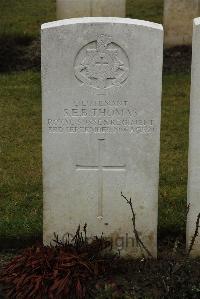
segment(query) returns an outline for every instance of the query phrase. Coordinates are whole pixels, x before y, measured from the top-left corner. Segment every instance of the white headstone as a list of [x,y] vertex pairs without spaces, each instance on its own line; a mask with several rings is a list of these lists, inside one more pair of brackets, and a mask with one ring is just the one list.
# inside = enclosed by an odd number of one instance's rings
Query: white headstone
[[57,0],[57,19],[75,18],[82,17],[125,17],[126,13],[126,0]]
[[165,41],[165,45],[169,47],[187,45],[191,45],[192,41],[192,24],[194,18],[199,16],[200,10],[200,0],[164,0],[164,23]]
[[[190,112],[190,123],[189,146],[189,159],[188,182],[188,201],[189,209],[187,225],[187,244],[189,249],[193,235],[194,236],[198,214],[200,213],[200,137],[200,88],[199,84],[200,76],[200,57],[199,53],[200,45],[200,18],[194,19],[193,42],[192,74],[191,87]],[[192,250],[191,255],[195,256],[200,255],[200,234],[198,234],[197,238]]]
[[132,197],[136,218],[137,229],[146,247],[156,256],[157,248],[157,214],[158,190],[160,134],[161,97],[163,44],[163,31],[161,25],[137,20],[114,18],[84,18],[67,20],[49,23],[42,26],[42,72],[43,94],[43,156],[44,178],[44,243],[52,241],[54,231],[61,236],[66,233],[74,234],[79,224],[87,223],[89,236],[102,235],[112,238],[114,249],[116,244],[123,247],[121,251],[122,255],[141,255],[133,236],[131,209],[121,197],[121,190],[126,197]]

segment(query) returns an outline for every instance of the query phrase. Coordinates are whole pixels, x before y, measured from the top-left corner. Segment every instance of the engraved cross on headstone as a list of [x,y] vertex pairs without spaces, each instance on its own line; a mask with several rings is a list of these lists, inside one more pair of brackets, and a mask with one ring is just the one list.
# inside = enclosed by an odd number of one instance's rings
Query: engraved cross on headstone
[[106,82],[108,78],[112,77],[111,74],[111,66],[109,63],[108,57],[106,57],[105,53],[101,54],[100,52],[99,57],[95,63],[94,71],[92,76],[98,80],[98,84],[99,88],[105,88],[106,86]]
[[76,170],[80,171],[85,170],[93,170],[98,171],[98,219],[102,219],[103,217],[103,171],[125,171],[126,169],[126,165],[116,165],[118,166],[112,165],[104,165],[102,162],[102,158],[103,146],[105,139],[101,138],[103,139],[98,139],[98,165],[76,165]]

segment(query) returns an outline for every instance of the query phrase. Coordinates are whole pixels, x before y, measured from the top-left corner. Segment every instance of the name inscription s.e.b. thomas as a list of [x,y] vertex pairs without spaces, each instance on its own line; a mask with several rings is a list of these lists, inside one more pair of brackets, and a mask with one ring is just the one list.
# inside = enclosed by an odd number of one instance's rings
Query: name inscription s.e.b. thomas
[[48,125],[49,133],[69,133],[73,134],[80,133],[93,133],[97,134],[100,133],[111,134],[118,133],[141,134],[150,134],[154,133],[156,129],[154,120],[150,118],[146,119],[141,118],[139,114],[135,108],[131,106],[127,100],[111,101],[107,100],[93,101],[80,101],[74,101],[72,106],[63,109],[62,117],[54,118],[48,118]]

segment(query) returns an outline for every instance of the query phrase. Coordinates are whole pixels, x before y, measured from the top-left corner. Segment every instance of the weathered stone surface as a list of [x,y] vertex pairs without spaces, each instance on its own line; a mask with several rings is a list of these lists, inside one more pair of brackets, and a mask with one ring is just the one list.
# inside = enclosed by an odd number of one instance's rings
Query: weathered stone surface
[[[193,40],[193,53],[191,89],[190,110],[190,123],[189,146],[189,158],[188,181],[188,201],[189,209],[187,225],[187,243],[188,248],[194,235],[196,225],[197,217],[200,212],[200,137],[200,89],[199,85],[200,77],[200,57],[199,53],[200,47],[200,18],[194,19]],[[200,255],[200,235],[197,236],[195,244],[191,253],[194,256]]]
[[57,19],[75,18],[82,17],[125,17],[126,13],[126,0],[57,0]]
[[187,45],[191,45],[192,41],[192,27],[193,19],[200,16],[200,0],[164,0],[164,21],[165,41],[165,45],[169,47]]
[[87,223],[89,236],[102,235],[112,238],[114,248],[121,248],[122,255],[140,255],[141,253],[133,237],[131,209],[121,197],[121,190],[127,198],[132,197],[136,218],[137,229],[144,243],[155,257],[157,250],[157,214],[158,190],[160,133],[161,87],[162,83],[163,31],[161,25],[137,20],[114,18],[85,18],[67,20],[49,23],[42,26],[42,72],[43,94],[43,156],[44,178],[44,243],[50,242],[55,231],[61,236],[68,232],[73,235],[79,224]]

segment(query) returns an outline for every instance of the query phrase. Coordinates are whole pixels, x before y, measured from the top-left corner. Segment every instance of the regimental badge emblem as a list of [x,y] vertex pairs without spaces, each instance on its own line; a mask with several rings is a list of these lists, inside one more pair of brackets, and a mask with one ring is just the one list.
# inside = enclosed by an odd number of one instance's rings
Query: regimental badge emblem
[[125,83],[128,77],[129,73],[129,62],[128,57],[124,50],[118,45],[112,41],[112,37],[107,35],[101,34],[103,35],[98,36],[97,40],[88,44],[81,49],[77,55],[75,61],[74,67],[75,71],[75,75],[78,80],[82,85],[86,85],[98,89],[106,89],[114,87],[119,87]]

